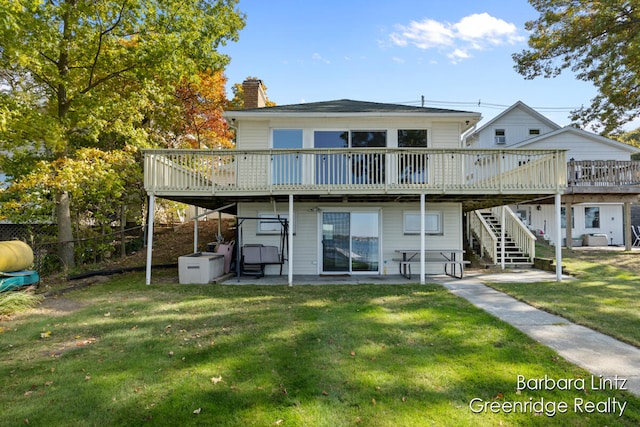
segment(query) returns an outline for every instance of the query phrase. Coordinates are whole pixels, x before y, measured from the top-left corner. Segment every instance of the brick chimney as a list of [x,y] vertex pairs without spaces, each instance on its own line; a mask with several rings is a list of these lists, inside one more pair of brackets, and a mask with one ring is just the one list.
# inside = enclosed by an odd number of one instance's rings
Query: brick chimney
[[244,109],[248,109],[259,108],[265,107],[266,103],[266,96],[263,85],[261,80],[255,79],[248,79],[243,82],[244,100]]

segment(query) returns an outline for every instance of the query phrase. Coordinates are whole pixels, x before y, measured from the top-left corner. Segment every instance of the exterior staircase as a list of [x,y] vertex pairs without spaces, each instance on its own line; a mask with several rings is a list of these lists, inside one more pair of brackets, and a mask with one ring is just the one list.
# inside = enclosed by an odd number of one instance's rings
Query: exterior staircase
[[[501,208],[477,211],[470,214],[473,219],[470,224],[472,249],[484,259],[495,265],[503,265],[502,237]],[[504,234],[504,265],[509,268],[524,267],[532,267],[535,254],[535,237],[507,206],[505,216],[507,225]]]

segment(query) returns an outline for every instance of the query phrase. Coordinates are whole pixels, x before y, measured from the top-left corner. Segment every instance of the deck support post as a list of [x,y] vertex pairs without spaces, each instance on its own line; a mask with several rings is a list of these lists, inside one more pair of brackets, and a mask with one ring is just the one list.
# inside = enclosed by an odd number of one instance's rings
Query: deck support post
[[571,249],[573,245],[572,226],[573,222],[572,209],[572,204],[569,200],[565,204],[565,216],[566,220],[565,235],[565,248]]
[[506,225],[506,207],[503,205],[501,208],[501,228],[500,241],[501,263],[501,269],[505,271],[505,267],[506,261],[505,263],[506,253],[505,247],[506,229],[505,231]]
[[288,224],[288,246],[287,250],[288,278],[288,285],[293,286],[293,229],[293,194],[289,194],[289,201]]
[[631,226],[632,228],[631,213],[631,203],[625,200],[623,208],[623,236],[625,248],[625,251],[632,251],[632,246],[633,240]]
[[421,192],[420,197],[420,259],[420,284],[425,284],[425,235],[425,194]]
[[154,215],[155,205],[155,197],[152,193],[149,197],[148,213],[147,230],[147,247],[146,270],[146,285],[151,285],[151,270],[152,262],[153,240]]
[[198,235],[199,231],[198,230],[199,214],[198,207],[196,206],[194,211],[195,215],[194,224],[194,246],[193,253],[197,253],[198,251]]
[[[562,245],[561,236],[562,232],[561,227],[561,193],[556,193],[554,198],[555,220],[555,229],[556,233],[555,240],[556,276],[556,281],[561,282],[562,280]],[[571,227],[571,224],[568,224],[567,227]]]

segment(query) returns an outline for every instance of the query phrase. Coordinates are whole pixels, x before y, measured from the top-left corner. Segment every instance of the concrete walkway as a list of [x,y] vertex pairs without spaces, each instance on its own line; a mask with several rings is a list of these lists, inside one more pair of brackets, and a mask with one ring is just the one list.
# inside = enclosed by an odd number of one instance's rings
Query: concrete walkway
[[[538,342],[551,348],[564,358],[597,376],[601,375],[606,378],[622,378],[627,380],[626,385],[627,390],[640,397],[640,349],[621,342],[603,334],[582,326],[574,324],[563,318],[540,310],[484,285],[488,282],[520,282],[555,281],[555,274],[535,270],[510,273],[484,274],[468,274],[461,280],[444,280],[440,282],[453,293],[468,300],[469,302],[517,328]],[[565,280],[572,280],[569,276]]]

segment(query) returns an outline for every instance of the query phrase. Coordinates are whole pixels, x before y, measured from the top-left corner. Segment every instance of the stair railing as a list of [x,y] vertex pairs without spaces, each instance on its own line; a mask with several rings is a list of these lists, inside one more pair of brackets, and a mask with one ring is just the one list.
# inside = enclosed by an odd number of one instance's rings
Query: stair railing
[[[506,236],[509,236],[511,240],[520,251],[527,256],[529,262],[533,262],[535,255],[535,247],[536,237],[513,211],[512,209],[505,205],[505,224],[501,224],[505,231]],[[501,222],[502,214],[502,207],[495,207],[491,209],[492,214]]]
[[479,211],[475,211],[469,216],[470,220],[470,229],[476,236],[480,245],[480,256],[484,257],[486,253],[488,257],[494,264],[497,264],[498,256],[497,248],[498,246],[498,238],[492,230],[491,228]]

